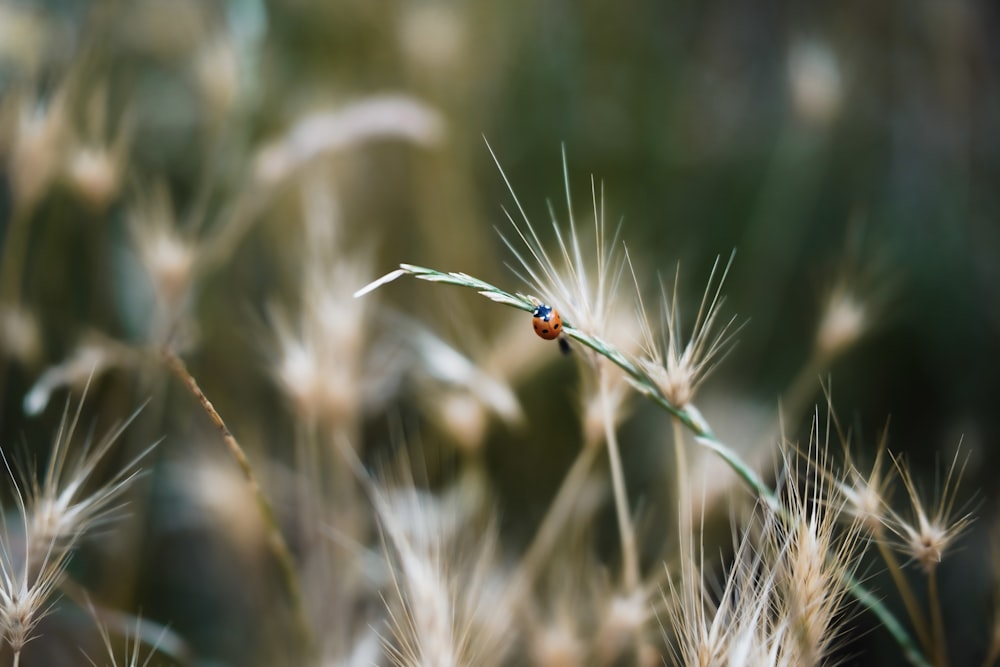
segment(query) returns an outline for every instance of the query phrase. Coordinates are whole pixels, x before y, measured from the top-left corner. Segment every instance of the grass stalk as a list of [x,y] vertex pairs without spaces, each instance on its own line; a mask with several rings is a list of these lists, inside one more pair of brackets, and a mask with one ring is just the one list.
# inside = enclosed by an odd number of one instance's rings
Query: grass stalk
[[681,422],[675,417],[671,417],[674,451],[675,481],[676,512],[679,519],[680,551],[682,559],[694,555],[689,551],[692,525],[691,506],[687,480],[688,468],[684,437],[684,428]]
[[902,567],[886,540],[884,532],[880,530],[874,540],[884,561],[903,602],[914,628],[917,638],[925,652],[932,653],[932,644],[926,620],[911,586],[902,571]]
[[281,570],[283,580],[295,623],[307,656],[315,655],[315,646],[311,629],[306,615],[303,596],[293,556],[281,531],[273,507],[265,495],[245,452],[231,432],[218,412],[204,393],[179,356],[170,347],[164,347],[161,352],[165,363],[197,400],[220,432],[228,450],[240,469],[248,486],[253,494],[266,531],[268,545]]
[[581,449],[566,475],[547,511],[531,543],[521,559],[519,567],[520,579],[528,591],[539,575],[542,565],[550,555],[552,550],[574,511],[574,505],[586,481],[597,455],[601,449],[598,443],[589,443]]
[[606,443],[611,470],[613,493],[622,551],[623,567],[623,582],[626,592],[630,594],[635,592],[639,585],[639,567],[635,533],[629,508],[624,473],[615,425],[614,407],[608,384],[607,368],[603,364],[598,366],[599,380],[599,388]]
[[948,667],[947,648],[946,644],[944,623],[941,608],[941,602],[936,568],[932,568],[928,574],[928,586],[929,604],[931,612],[933,648],[932,652],[935,667]]

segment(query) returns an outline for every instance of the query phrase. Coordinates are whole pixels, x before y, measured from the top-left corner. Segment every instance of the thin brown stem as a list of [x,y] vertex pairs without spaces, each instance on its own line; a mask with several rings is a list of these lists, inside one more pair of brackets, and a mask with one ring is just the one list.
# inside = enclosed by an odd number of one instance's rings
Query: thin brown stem
[[935,568],[928,573],[928,584],[929,604],[931,612],[933,645],[931,653],[936,667],[948,667],[948,662],[944,623],[941,608],[938,582]]
[[623,582],[626,593],[635,593],[639,585],[639,566],[635,534],[629,509],[622,461],[616,433],[613,399],[608,386],[608,376],[606,366],[602,364],[599,367],[599,388],[603,422],[612,478],[612,486],[621,543],[623,564]]
[[888,544],[884,531],[880,530],[875,535],[875,542],[884,561],[903,602],[918,639],[924,651],[931,655],[931,639],[927,625],[927,621],[917,601],[912,589],[903,572],[900,564]]
[[227,448],[239,467],[255,499],[267,533],[267,542],[282,572],[286,590],[295,620],[301,634],[307,655],[312,653],[314,647],[311,629],[305,614],[305,608],[299,579],[292,554],[280,530],[276,516],[271,504],[264,494],[250,463],[244,451],[226,425],[224,421],[188,370],[182,359],[170,347],[164,347],[162,351],[163,358],[168,366],[197,400],[220,432]]
[[982,663],[982,667],[991,667],[997,663],[998,658],[1000,658],[1000,635],[995,628],[990,646]]
[[578,496],[588,477],[596,456],[600,451],[599,443],[587,443],[580,451],[550,505],[532,541],[523,557],[519,568],[522,582],[529,590],[539,574],[542,564],[550,554],[558,539],[573,513]]

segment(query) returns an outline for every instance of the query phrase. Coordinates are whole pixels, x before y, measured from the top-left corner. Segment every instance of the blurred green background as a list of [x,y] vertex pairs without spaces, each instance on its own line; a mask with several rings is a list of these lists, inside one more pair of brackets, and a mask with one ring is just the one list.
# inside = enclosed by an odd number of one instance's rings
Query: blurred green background
[[[117,192],[93,208],[69,184],[54,182],[33,212],[21,300],[40,322],[41,350],[33,362],[6,364],[0,437],[4,450],[21,442],[43,453],[58,420],[58,405],[33,418],[23,414],[22,398],[46,367],[64,360],[87,330],[139,346],[147,323],[125,288],[128,211],[136,191],[162,178],[178,215],[196,235],[215,226],[251,181],[261,147],[284,135],[302,115],[387,93],[408,96],[441,116],[443,135],[425,146],[381,138],[341,151],[316,168],[335,182],[343,245],[376,258],[352,290],[404,261],[478,276],[510,289],[523,289],[503,264],[511,257],[492,227],[507,229],[501,206],[512,202],[482,138],[488,140],[530,217],[546,233],[548,198],[563,216],[562,150],[564,146],[576,213],[588,212],[591,174],[605,185],[606,205],[654,302],[657,273],[669,282],[679,260],[683,302],[695,307],[715,257],[738,249],[726,286],[726,310],[747,320],[737,346],[706,386],[707,394],[768,411],[807,364],[827,295],[841,278],[852,283],[870,308],[872,329],[828,368],[835,408],[860,442],[872,447],[890,416],[889,447],[911,459],[929,488],[958,445],[969,461],[959,498],[973,502],[979,519],[941,569],[953,665],[980,664],[993,623],[990,535],[995,532],[1000,425],[1000,57],[995,37],[1000,9],[986,1],[790,3],[512,0],[504,3],[344,0],[5,2],[0,5],[0,92],[6,104],[0,223],[3,239],[16,204],[13,183],[21,169],[11,149],[21,108],[44,105],[71,79],[67,117],[85,127],[95,105],[107,105],[96,132],[108,138],[127,125],[130,138]],[[291,187],[275,191],[224,266],[208,273],[193,300],[199,331],[191,368],[249,450],[285,459],[296,428],[269,376],[259,336],[271,300],[296,302],[299,244],[285,243],[301,210]],[[222,577],[232,556],[201,532],[156,542],[157,528],[147,528],[133,590],[116,598],[177,630],[222,664],[250,664],[253,643],[244,636],[268,593]],[[529,419],[543,422],[551,450],[513,446],[519,435],[501,427],[491,430],[486,454],[512,541],[525,540],[574,454],[577,424],[572,371],[555,361],[525,393]],[[515,315],[471,295],[400,282],[381,298],[465,350],[490,345]],[[161,414],[144,414],[130,440],[165,438],[156,465],[178,458],[203,426],[200,414],[168,423],[161,415],[191,407],[179,392]],[[118,370],[97,383],[88,402],[99,424],[126,415],[157,388],[142,377]],[[365,415],[364,447],[379,447],[395,414],[416,422],[428,442],[448,438],[422,419],[417,398],[403,390]],[[844,654],[847,664],[900,664],[896,650],[862,613]],[[654,410],[638,404],[623,437],[647,444],[666,433]],[[150,477],[150,525],[168,524],[183,503]],[[86,557],[78,560],[82,578],[105,590],[115,588],[111,572]],[[734,437],[757,437],[759,424],[741,424],[735,407],[715,409]],[[644,456],[626,451],[635,500],[645,497]],[[807,434],[809,411],[785,429],[794,440]],[[369,334],[373,340],[392,322],[377,320]],[[809,401],[823,402],[818,374]]]

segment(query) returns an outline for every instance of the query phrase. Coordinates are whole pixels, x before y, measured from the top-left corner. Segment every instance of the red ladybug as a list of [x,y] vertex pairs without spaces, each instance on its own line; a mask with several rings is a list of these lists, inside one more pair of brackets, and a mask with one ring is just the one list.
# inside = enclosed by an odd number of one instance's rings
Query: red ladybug
[[539,304],[533,312],[533,325],[535,333],[540,337],[547,340],[552,340],[558,338],[562,332],[562,319],[558,312],[548,305]]

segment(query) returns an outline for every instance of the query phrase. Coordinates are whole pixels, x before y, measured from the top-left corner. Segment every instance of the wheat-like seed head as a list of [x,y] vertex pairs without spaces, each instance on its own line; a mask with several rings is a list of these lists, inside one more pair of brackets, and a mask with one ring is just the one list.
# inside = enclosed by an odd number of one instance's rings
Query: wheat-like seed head
[[867,304],[845,286],[839,284],[828,296],[816,335],[816,346],[820,355],[825,358],[832,358],[858,341],[865,333],[870,325],[870,315]]
[[911,504],[911,517],[908,521],[899,513],[892,511],[887,521],[888,528],[900,539],[898,547],[921,566],[926,574],[935,570],[941,561],[945,552],[972,522],[972,514],[956,509],[957,491],[967,460],[958,465],[960,451],[956,452],[943,483],[936,491],[932,505],[927,505],[918,490],[916,483],[908,466],[900,458],[894,458],[894,462]]
[[514,230],[515,238],[511,240],[501,232],[501,237],[517,261],[518,266],[510,268],[534,291],[540,301],[557,309],[567,324],[597,336],[621,342],[632,337],[617,325],[628,310],[618,290],[626,261],[623,246],[619,245],[617,230],[609,236],[605,218],[603,184],[599,195],[595,179],[591,178],[591,190],[593,222],[593,239],[586,239],[587,233],[578,229],[573,211],[566,154],[563,150],[563,170],[568,221],[568,231],[559,223],[554,207],[549,203],[550,219],[555,239],[554,247],[546,247],[519,200],[496,155],[487,142],[489,149],[515,204],[517,217],[504,207],[504,212]]
[[563,618],[556,621],[535,627],[528,650],[531,657],[531,664],[541,667],[578,667],[585,664],[586,648],[573,625],[571,619]]
[[301,308],[297,316],[288,315],[276,305],[271,308],[271,323],[275,345],[273,375],[298,414],[310,421],[351,421],[357,418],[360,407],[368,307],[344,292],[345,286],[354,284],[367,271],[368,263],[365,258],[342,258],[336,261],[309,264],[305,268]]
[[386,642],[386,650],[393,663],[401,667],[488,667],[501,664],[513,641],[511,600],[503,588],[494,582],[496,535],[492,522],[476,538],[474,547],[469,544],[469,528],[456,523],[461,513],[469,510],[451,505],[457,498],[433,497],[416,489],[410,480],[403,488],[392,490],[373,483],[370,487],[382,534],[394,592],[387,603],[395,642]]
[[863,473],[854,460],[850,453],[847,440],[844,441],[844,451],[846,474],[837,480],[837,489],[844,502],[843,507],[845,513],[852,517],[870,534],[881,534],[885,523],[888,509],[887,500],[890,496],[895,479],[894,468],[886,468],[887,453],[887,428],[879,439],[876,456],[867,474]]
[[762,571],[763,551],[756,549],[749,530],[738,544],[734,561],[727,574],[721,592],[716,592],[708,579],[703,544],[697,558],[694,553],[681,554],[680,572],[668,579],[668,589],[662,593],[668,623],[664,633],[670,649],[673,664],[680,666],[711,667],[726,664],[754,664],[735,660],[736,656],[745,652],[748,646],[764,646],[762,634],[766,631],[771,620],[767,617],[774,578]]
[[42,350],[41,332],[36,317],[28,310],[18,306],[2,305],[0,309],[0,346],[8,358],[24,364],[32,364],[38,360]]
[[631,592],[617,591],[610,595],[599,612],[599,623],[597,632],[594,638],[596,652],[602,664],[611,664],[631,646],[642,633],[647,623],[652,618],[653,610],[645,590],[639,588]]
[[103,212],[117,194],[120,188],[125,166],[125,158],[115,153],[106,146],[81,142],[71,149],[65,168],[65,178],[70,188],[92,209]]
[[210,123],[217,128],[229,118],[229,114],[241,93],[241,79],[246,75],[241,70],[241,60],[238,46],[230,35],[220,31],[201,43],[194,57],[194,69],[195,79]]
[[[828,453],[829,429],[821,436],[818,413],[814,418],[806,460],[812,466],[818,469],[805,491],[794,474],[788,480],[785,506],[788,516],[781,528],[772,533],[772,539],[778,538],[772,548],[781,553],[778,584],[782,592],[779,611],[780,623],[789,629],[783,637],[786,655],[793,656],[802,664],[820,664],[830,653],[839,635],[848,582],[854,575],[862,550],[862,524],[857,520],[844,527],[841,521],[847,501],[836,501],[839,481],[832,473]],[[794,470],[795,463],[786,455],[785,470]]]
[[[15,655],[15,662],[23,648],[31,639],[35,627],[50,609],[51,603],[50,599],[64,572],[68,559],[68,551],[59,548],[55,541],[35,535],[31,513],[21,489],[15,479],[14,490],[17,511],[21,521],[20,530],[8,524],[6,513],[0,514],[0,636],[11,648]],[[14,479],[5,455],[3,460]]]
[[83,129],[73,133],[64,168],[64,179],[81,200],[96,212],[104,212],[120,191],[127,164],[128,153],[131,146],[134,124],[129,113],[124,114],[112,136],[106,131],[108,112],[108,88],[106,83],[90,89],[86,103],[86,115]]
[[719,267],[719,257],[715,262],[689,337],[685,340],[679,309],[678,287],[680,268],[678,264],[672,291],[661,284],[662,303],[661,308],[663,325],[659,334],[655,334],[649,318],[640,306],[639,322],[643,340],[642,347],[643,353],[639,360],[640,366],[658,386],[665,398],[678,408],[684,408],[690,403],[701,384],[728,352],[740,327],[736,325],[736,315],[723,322],[719,322],[719,314],[724,301],[721,291],[736,253],[732,253],[716,285],[715,277]]
[[96,488],[90,488],[95,471],[120,436],[140,412],[135,412],[124,422],[114,427],[93,445],[89,436],[81,446],[74,438],[83,404],[82,398],[76,411],[70,417],[67,403],[44,474],[39,482],[29,470],[22,470],[20,476],[25,499],[24,507],[30,527],[28,547],[32,561],[39,561],[38,555],[49,552],[69,553],[83,535],[116,519],[123,509],[123,497],[140,473],[138,466],[141,460],[155,447],[155,443],[116,471],[112,477]]
[[[178,226],[172,201],[165,182],[158,181],[147,187],[139,188],[129,209],[128,226],[131,244],[148,276],[157,299],[156,322],[160,327],[168,327],[173,325],[187,303],[198,266],[198,246]],[[154,329],[153,336],[161,333]]]
[[44,195],[58,174],[62,163],[69,126],[69,83],[67,79],[48,99],[26,96],[21,98],[10,150],[8,168],[15,202],[22,207],[31,207]]
[[365,356],[370,323],[370,303],[353,298],[349,289],[371,270],[368,252],[347,249],[340,232],[339,203],[328,182],[319,178],[304,178],[301,183],[304,237],[301,242],[301,290],[298,315],[291,315],[276,305],[271,308],[274,348],[272,373],[297,413],[310,422],[353,424],[358,417],[363,393]]
[[138,413],[110,431],[93,446],[89,436],[81,446],[74,439],[83,404],[82,398],[76,410],[70,415],[68,401],[42,479],[37,480],[33,471],[23,468],[17,474],[5,454],[0,452],[14,486],[15,498],[23,529],[17,536],[3,514],[0,528],[0,627],[8,643],[17,654],[29,639],[34,628],[47,611],[50,597],[61,577],[72,550],[83,536],[115,519],[122,509],[124,494],[139,474],[138,464],[152,448],[145,450],[95,489],[89,489],[96,469],[123,431]]
[[810,126],[824,128],[834,121],[842,109],[844,94],[842,70],[836,51],[828,44],[818,39],[800,39],[792,43],[787,55],[787,72],[794,112],[801,121]]
[[898,278],[892,271],[886,257],[872,253],[872,248],[884,248],[885,244],[866,242],[864,215],[855,215],[851,221],[851,231],[834,282],[828,288],[822,302],[822,310],[813,341],[814,361],[823,367],[856,344],[891,316],[893,298],[898,287]]
[[[751,665],[821,665],[837,642],[849,588],[861,551],[861,531],[857,522],[844,531],[839,521],[842,507],[827,502],[834,490],[836,478],[820,472],[811,480],[802,479],[796,459],[786,451],[784,455],[785,500],[781,508],[758,506],[756,523],[744,531],[721,592],[715,595],[705,580],[703,552],[697,561],[692,553],[682,560],[678,581],[671,580],[664,600],[675,638],[671,648],[675,664],[710,666],[726,664]],[[813,466],[827,466],[826,445],[820,442],[819,428],[814,424],[807,459]]]

